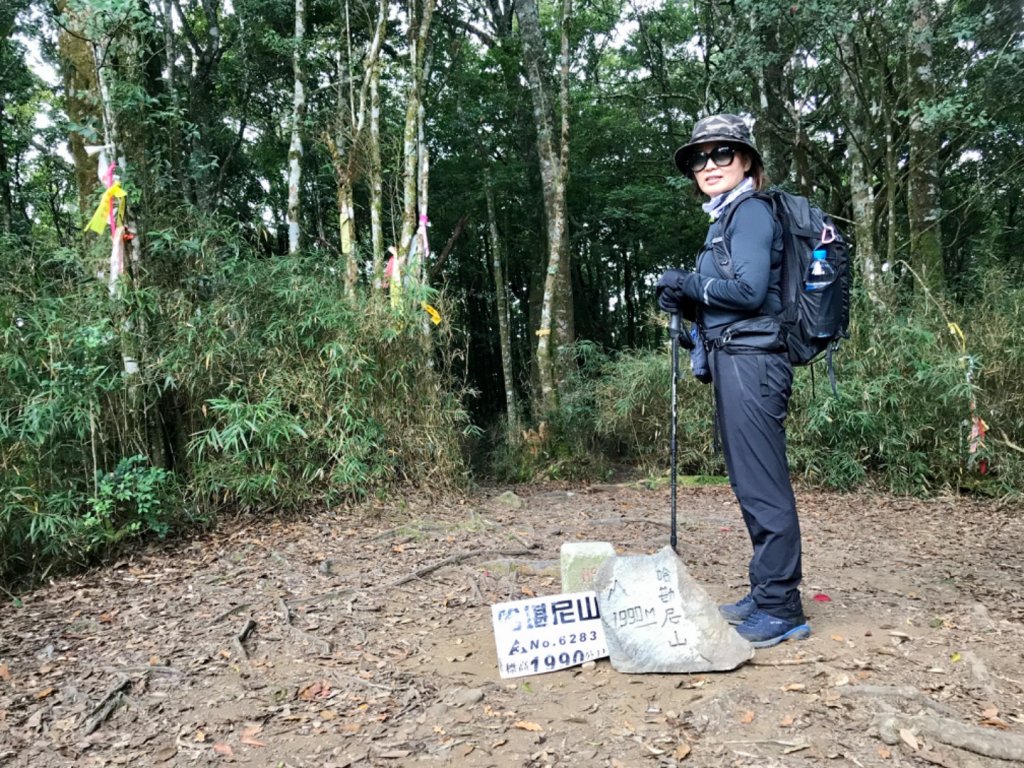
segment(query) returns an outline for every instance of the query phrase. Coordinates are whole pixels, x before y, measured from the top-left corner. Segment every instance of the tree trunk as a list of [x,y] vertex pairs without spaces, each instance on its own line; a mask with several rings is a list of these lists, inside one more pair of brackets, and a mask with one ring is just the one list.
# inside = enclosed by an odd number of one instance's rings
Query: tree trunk
[[[177,50],[174,27],[172,0],[163,0],[164,49],[165,67],[165,83],[170,98],[171,114],[167,122],[168,131],[169,159],[172,173],[179,185],[185,202],[195,202],[191,189],[191,179],[184,167],[182,152],[183,142],[181,134],[181,108],[177,77]],[[244,41],[244,29],[242,38]]]
[[935,94],[935,78],[932,55],[934,0],[914,0],[911,8],[912,18],[908,51],[908,99],[909,103],[908,214],[910,241],[910,262],[929,291],[941,291],[945,284],[940,227],[941,212],[938,167],[938,142],[934,130],[926,121],[924,112],[933,102]]
[[[92,120],[102,120],[102,115],[94,102],[85,95],[98,93],[95,64],[89,43],[73,30],[62,27],[59,32],[58,45],[61,72],[64,88],[64,103],[69,119],[80,125],[86,125]],[[68,131],[68,138],[70,150],[74,163],[79,206],[79,216],[82,221],[87,221],[91,214],[90,199],[98,184],[96,160],[88,155],[85,149],[86,142],[80,131]],[[58,4],[58,12],[65,13],[65,2]]]
[[399,261],[406,264],[411,276],[421,275],[420,267],[411,263],[409,258],[417,228],[417,214],[420,209],[419,195],[424,189],[420,175],[426,171],[425,156],[421,155],[420,128],[422,119],[421,104],[425,79],[426,46],[435,0],[424,0],[421,13],[417,14],[416,1],[412,0],[410,7],[409,47],[410,51],[410,82],[403,135],[403,206],[402,227],[398,249]]
[[502,247],[497,226],[493,187],[490,173],[488,170],[485,186],[489,236],[491,247],[492,273],[494,282],[498,320],[500,350],[505,394],[508,435],[513,436],[518,434],[518,412],[512,368],[512,354],[507,292],[502,261]]
[[568,248],[568,225],[565,196],[568,173],[569,126],[568,105],[568,26],[571,15],[571,0],[563,0],[561,23],[561,57],[559,99],[562,112],[560,147],[555,146],[552,111],[549,105],[550,86],[546,82],[546,57],[539,25],[538,8],[535,0],[522,0],[516,6],[523,46],[523,61],[527,73],[533,104],[547,227],[547,262],[537,335],[536,363],[540,390],[537,402],[537,415],[542,418],[544,414],[554,411],[558,403],[557,349],[572,342],[572,290]]
[[637,344],[636,319],[636,304],[634,296],[634,279],[631,254],[639,254],[639,244],[634,240],[633,249],[627,248],[622,249],[623,271],[623,282],[624,306],[626,317],[626,336],[627,346],[635,349]]
[[[114,224],[111,234],[112,241],[108,281],[111,297],[117,299],[119,342],[122,358],[125,402],[121,415],[124,421],[119,427],[121,445],[119,454],[126,457],[137,454],[145,455],[156,463],[157,454],[147,436],[148,428],[140,361],[145,345],[146,330],[144,314],[133,311],[133,303],[124,300],[125,289],[122,284],[122,273],[127,274],[136,290],[140,287],[140,274],[135,240],[127,240],[123,235],[131,225],[126,217],[123,225]],[[126,169],[126,154],[119,129],[118,116],[113,104],[105,68],[109,66],[110,43],[101,41],[92,44],[96,80],[102,109],[105,147],[100,154],[102,169],[106,157],[115,166],[109,177],[115,182]],[[127,198],[111,205],[126,206]]]
[[[371,234],[373,254],[373,287],[379,286],[382,279],[385,263],[385,253],[383,229],[383,187],[380,139],[380,108],[379,84],[381,67],[379,61],[375,61],[372,66],[370,84],[369,165]],[[383,7],[386,0],[382,0]]]
[[898,201],[897,188],[899,169],[897,160],[896,139],[896,125],[892,121],[893,117],[890,111],[890,120],[887,120],[886,137],[885,174],[886,198],[886,249],[885,258],[892,265],[896,259],[898,250],[897,229],[897,207]]
[[[13,199],[9,174],[9,165],[4,134],[4,124],[0,122],[0,232],[9,234],[12,230],[13,214]],[[0,93],[0,116],[5,116],[5,105],[2,93]]]
[[767,176],[772,182],[781,184],[787,180],[790,168],[790,155],[794,147],[798,148],[799,137],[795,136],[789,142],[786,127],[792,123],[787,117],[789,106],[785,93],[786,87],[779,30],[776,22],[759,20],[753,13],[751,19],[751,29],[755,38],[760,38],[767,61],[764,67],[757,70],[755,100],[759,107],[759,118],[755,127]]
[[874,239],[876,202],[870,161],[867,152],[870,145],[872,116],[871,105],[863,103],[860,91],[856,88],[853,80],[856,52],[850,33],[845,33],[840,43],[843,65],[840,84],[841,93],[850,115],[847,125],[847,142],[849,161],[851,203],[854,225],[855,252],[863,282],[870,298],[876,303],[881,303],[878,291],[878,262]]
[[301,236],[300,217],[301,211],[301,162],[303,154],[302,135],[302,126],[305,110],[305,95],[302,62],[305,31],[305,0],[295,0],[295,15],[293,63],[293,75],[294,79],[291,139],[288,155],[288,193],[287,212],[288,248],[290,255],[299,251]]

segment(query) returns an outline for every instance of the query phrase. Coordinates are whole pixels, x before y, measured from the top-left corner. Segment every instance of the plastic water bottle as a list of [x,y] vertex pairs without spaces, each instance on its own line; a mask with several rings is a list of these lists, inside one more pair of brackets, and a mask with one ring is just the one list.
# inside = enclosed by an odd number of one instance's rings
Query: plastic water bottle
[[827,259],[827,251],[823,248],[818,248],[813,252],[813,256],[805,277],[805,291],[818,291],[822,290],[831,284],[835,277],[835,270]]

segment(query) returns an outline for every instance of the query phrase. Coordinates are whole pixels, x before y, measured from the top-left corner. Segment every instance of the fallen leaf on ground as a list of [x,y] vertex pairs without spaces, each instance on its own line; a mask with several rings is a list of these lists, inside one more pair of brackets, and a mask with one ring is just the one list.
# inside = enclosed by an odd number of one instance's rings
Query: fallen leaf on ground
[[153,756],[155,762],[167,762],[176,756],[177,752],[177,747],[165,747],[155,752]]
[[999,710],[996,706],[992,705],[983,709],[981,713],[983,718],[996,718],[999,714]]
[[834,634],[830,636],[832,640],[838,642],[843,642],[844,638],[842,635],[836,634]]
[[739,719],[741,723],[748,724],[752,723],[756,714],[751,710],[747,710],[741,715]]
[[892,755],[891,751],[885,747],[879,747],[878,752],[879,756],[883,759],[891,759]]
[[788,727],[792,726],[795,721],[794,717],[790,715],[785,715],[780,721],[779,725],[783,727]]
[[543,730],[542,726],[536,723],[528,721],[516,721],[513,725],[513,727],[524,730],[534,732],[538,732]]
[[213,746],[213,750],[216,754],[227,757],[233,757],[233,751],[230,745],[223,743],[215,743]]
[[917,752],[920,748],[920,745],[914,733],[908,729],[899,729],[899,735],[902,741],[913,750]]
[[323,698],[329,696],[331,689],[330,684],[322,680],[318,680],[305,686],[298,691],[298,698],[303,700],[310,701],[316,698]]
[[50,696],[56,692],[56,689],[52,687],[48,687],[40,691],[35,694],[35,699],[40,700],[44,699]]
[[805,684],[797,683],[791,683],[782,687],[781,690],[784,692],[790,692],[803,691],[807,688]]
[[673,752],[673,757],[677,760],[684,760],[691,752],[691,747],[685,743],[680,743]]
[[7,682],[11,682],[11,674],[8,665],[5,663],[0,664],[0,680]]

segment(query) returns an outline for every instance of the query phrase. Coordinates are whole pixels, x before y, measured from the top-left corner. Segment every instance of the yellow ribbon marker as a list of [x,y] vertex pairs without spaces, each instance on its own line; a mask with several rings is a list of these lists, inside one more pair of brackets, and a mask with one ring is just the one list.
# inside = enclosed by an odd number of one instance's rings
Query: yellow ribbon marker
[[[98,234],[102,233],[108,223],[112,202],[114,198],[121,200],[126,197],[126,193],[118,181],[105,191],[95,212],[92,218],[83,230],[86,231],[91,230]],[[124,210],[123,205],[118,207],[118,225],[123,221],[123,212]]]
[[966,341],[965,336],[958,324],[954,322],[948,322],[948,330],[958,339],[960,345],[961,351],[966,351]]
[[431,320],[435,325],[439,325],[442,321],[442,318],[437,309],[425,302],[421,302],[421,308],[429,315]]

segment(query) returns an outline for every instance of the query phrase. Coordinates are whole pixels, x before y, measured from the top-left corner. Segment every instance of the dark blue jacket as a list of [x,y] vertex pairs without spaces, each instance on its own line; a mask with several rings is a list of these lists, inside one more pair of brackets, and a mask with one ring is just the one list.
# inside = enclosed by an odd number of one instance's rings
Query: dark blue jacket
[[721,224],[726,218],[724,213],[710,225],[704,245],[698,255],[696,272],[699,279],[691,284],[695,289],[686,293],[698,305],[698,319],[710,339],[716,338],[726,326],[738,320],[763,315],[776,315],[782,311],[782,227],[773,215],[769,203],[763,200],[748,198],[740,202],[724,235],[731,257],[734,275],[732,279],[726,279],[721,274],[712,253],[716,239],[722,237]]

